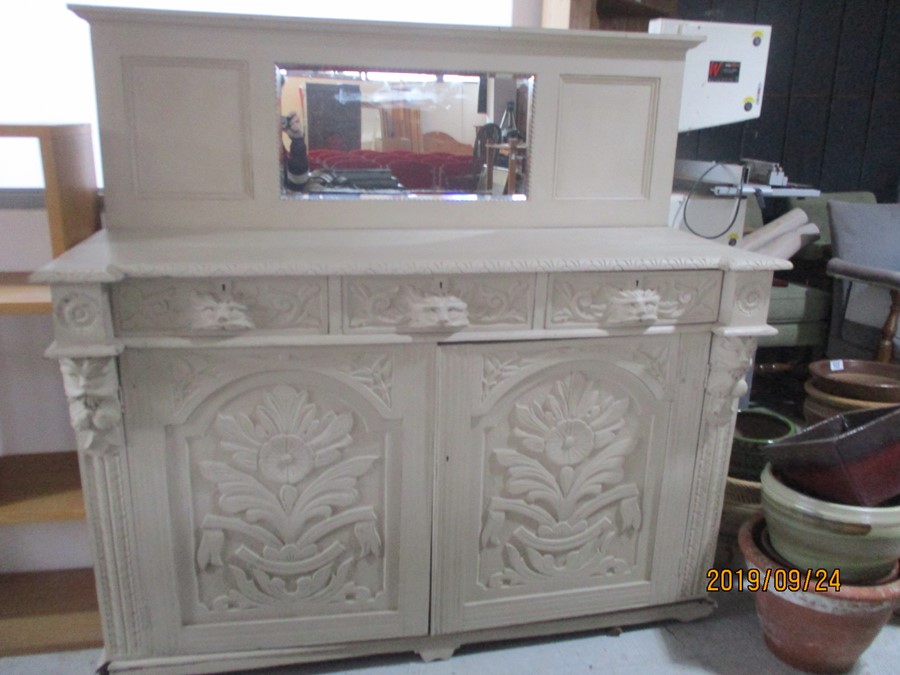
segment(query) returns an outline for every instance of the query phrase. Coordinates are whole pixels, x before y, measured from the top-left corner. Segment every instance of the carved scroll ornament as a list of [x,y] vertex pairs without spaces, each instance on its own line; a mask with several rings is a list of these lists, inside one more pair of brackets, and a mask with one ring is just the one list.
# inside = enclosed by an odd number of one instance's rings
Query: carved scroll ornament
[[[717,300],[717,285],[714,278],[707,276],[691,276],[668,279],[655,276],[645,278],[614,281],[607,280],[587,282],[573,280],[556,282],[553,289],[551,322],[556,325],[601,323],[609,325],[682,321],[689,318],[710,320],[715,317]],[[624,285],[638,283],[637,287]]]

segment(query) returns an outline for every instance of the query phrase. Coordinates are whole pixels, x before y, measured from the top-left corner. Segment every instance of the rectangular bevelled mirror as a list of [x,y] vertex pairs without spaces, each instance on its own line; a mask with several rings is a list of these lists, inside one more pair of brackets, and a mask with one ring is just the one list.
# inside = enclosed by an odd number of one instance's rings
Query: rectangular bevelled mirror
[[276,71],[281,196],[287,200],[336,199],[497,200],[519,201],[527,199],[530,158],[528,152],[535,75],[511,73],[462,73],[356,69],[334,66],[278,65]]

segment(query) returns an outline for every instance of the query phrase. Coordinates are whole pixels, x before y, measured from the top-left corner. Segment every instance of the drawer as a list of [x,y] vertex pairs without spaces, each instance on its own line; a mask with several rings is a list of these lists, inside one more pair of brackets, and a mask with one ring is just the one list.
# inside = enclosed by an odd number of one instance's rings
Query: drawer
[[673,272],[595,273],[567,273],[550,275],[546,324],[546,328],[572,328],[703,323],[715,321],[718,315],[722,279],[719,271],[679,271]]
[[531,329],[533,325],[536,274],[492,274],[486,275],[364,277],[347,277],[342,280],[342,328],[345,333],[447,333],[468,330],[494,330]]
[[173,279],[127,280],[114,286],[112,292],[114,319],[117,334],[125,336],[148,335],[227,335],[258,331],[288,331],[292,333],[315,334],[328,333],[327,280],[323,278],[265,278],[242,279]]

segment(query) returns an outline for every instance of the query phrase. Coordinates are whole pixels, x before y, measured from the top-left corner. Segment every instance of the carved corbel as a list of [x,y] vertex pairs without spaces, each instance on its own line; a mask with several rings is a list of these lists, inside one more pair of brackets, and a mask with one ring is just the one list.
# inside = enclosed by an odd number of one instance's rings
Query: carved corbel
[[133,550],[134,530],[128,511],[128,478],[125,463],[123,418],[115,357],[60,358],[60,365],[72,423],[81,460],[81,477],[89,526],[93,532],[94,562],[106,653],[107,657],[147,654],[147,620],[145,608],[137,600],[136,558]]
[[124,440],[116,363],[115,358],[61,358],[60,365],[72,425],[75,431],[78,449],[89,454],[102,454],[119,449],[124,445]]
[[719,491],[710,491],[710,486],[724,485],[738,402],[747,390],[746,376],[756,350],[756,338],[749,336],[720,336],[713,337],[709,372],[705,389],[703,412],[690,508],[691,521],[687,535],[687,544],[681,567],[682,597],[692,597],[702,594],[705,582],[705,572],[713,558],[723,496]]

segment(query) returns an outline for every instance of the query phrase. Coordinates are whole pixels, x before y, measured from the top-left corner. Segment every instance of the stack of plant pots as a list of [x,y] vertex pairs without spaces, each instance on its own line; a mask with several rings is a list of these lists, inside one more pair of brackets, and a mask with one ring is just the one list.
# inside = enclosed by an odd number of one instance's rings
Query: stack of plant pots
[[803,411],[807,423],[814,424],[835,415],[852,410],[890,407],[900,403],[900,365],[864,360],[837,359],[817,361],[809,365],[810,377],[804,385],[806,395]]
[[889,619],[900,598],[898,563],[900,556],[900,406],[888,408],[859,410],[831,417],[763,450],[769,462],[761,476],[763,517],[758,515],[742,524],[738,540],[748,568],[761,582],[754,597],[767,646],[783,661],[809,672],[830,673],[847,672]]

